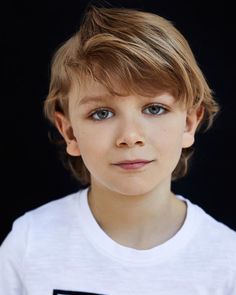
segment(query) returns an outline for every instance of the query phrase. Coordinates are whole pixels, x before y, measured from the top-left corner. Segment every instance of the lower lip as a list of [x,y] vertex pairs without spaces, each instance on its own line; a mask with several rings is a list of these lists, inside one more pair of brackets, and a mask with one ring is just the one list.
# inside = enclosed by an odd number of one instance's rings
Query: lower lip
[[128,170],[133,170],[138,169],[147,165],[151,163],[152,162],[140,162],[136,163],[131,163],[117,164],[115,165],[123,169]]

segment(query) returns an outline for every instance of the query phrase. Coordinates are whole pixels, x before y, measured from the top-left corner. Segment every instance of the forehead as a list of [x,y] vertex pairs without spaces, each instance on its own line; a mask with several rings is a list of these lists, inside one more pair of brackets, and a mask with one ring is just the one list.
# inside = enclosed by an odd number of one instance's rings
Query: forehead
[[91,80],[84,82],[80,87],[77,87],[77,92],[78,98],[77,96],[78,101],[78,105],[83,105],[92,102],[96,102],[96,100],[101,100],[102,97],[104,99],[102,100],[112,99],[110,98],[114,96],[106,89],[106,87],[99,83],[95,81]]
[[[84,79],[82,83],[74,83],[72,89],[73,96],[74,95],[76,95],[76,99],[79,101],[77,102],[82,104],[89,100],[87,99],[89,98],[98,96],[102,96],[106,98],[110,98],[115,96],[114,94],[110,93],[106,87],[100,83],[92,79],[88,78],[89,79]],[[127,95],[118,84],[119,83],[113,82],[112,89],[116,92],[122,94],[123,92],[123,96]]]
[[[71,100],[73,100],[73,105],[76,104],[76,107],[79,107],[96,103],[101,102],[115,101],[117,102],[121,100],[128,99],[132,96],[139,100],[146,100],[150,98],[158,97],[167,103],[172,103],[176,102],[175,98],[171,94],[166,91],[161,91],[157,89],[153,95],[146,95],[144,90],[143,94],[129,93],[121,88],[118,84],[114,83],[113,86],[114,93],[109,92],[104,85],[93,80],[89,80],[81,85],[75,84],[71,93]],[[117,93],[120,95],[114,94]]]

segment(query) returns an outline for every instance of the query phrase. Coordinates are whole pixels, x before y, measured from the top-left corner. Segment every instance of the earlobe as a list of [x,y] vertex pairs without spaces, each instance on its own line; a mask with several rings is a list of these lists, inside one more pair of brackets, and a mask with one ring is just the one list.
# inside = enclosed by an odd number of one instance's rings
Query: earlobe
[[66,142],[67,146],[66,150],[69,155],[74,156],[80,156],[80,152],[77,140],[75,136],[74,137],[73,129],[69,120],[63,114],[59,112],[55,112],[55,123],[58,130]]
[[195,133],[197,128],[203,117],[204,113],[204,107],[202,106],[199,107],[194,109],[187,113],[185,129],[183,137],[183,143],[182,147],[185,148],[187,148],[192,146],[195,140]]
[[80,152],[77,141],[75,140],[71,140],[73,141],[67,142],[67,146],[66,150],[69,155],[72,156],[80,156]]

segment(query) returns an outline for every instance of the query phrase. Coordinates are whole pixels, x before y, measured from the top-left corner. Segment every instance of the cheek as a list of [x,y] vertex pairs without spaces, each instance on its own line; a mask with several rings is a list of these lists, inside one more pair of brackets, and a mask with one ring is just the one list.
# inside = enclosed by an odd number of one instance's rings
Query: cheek
[[99,128],[95,128],[92,126],[85,126],[81,124],[79,129],[78,127],[76,136],[82,157],[87,158],[91,158],[91,159],[95,158],[97,161],[99,156],[104,156],[106,153],[108,142],[109,137],[107,132],[104,132],[104,130],[99,130]]
[[167,124],[163,127],[157,128],[155,135],[153,140],[154,144],[162,155],[166,155],[168,157],[172,157],[177,155],[181,152],[182,148],[183,132],[183,128],[180,126],[173,124],[167,125]]

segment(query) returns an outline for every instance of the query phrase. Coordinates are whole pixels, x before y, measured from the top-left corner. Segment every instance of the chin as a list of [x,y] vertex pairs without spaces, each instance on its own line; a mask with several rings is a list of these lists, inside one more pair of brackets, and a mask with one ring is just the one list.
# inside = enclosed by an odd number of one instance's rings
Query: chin
[[130,182],[119,184],[121,185],[116,185],[118,184],[109,187],[110,190],[122,195],[131,196],[136,196],[143,195],[147,194],[153,190],[154,190],[157,185],[158,184],[142,183],[135,184],[130,181]]

